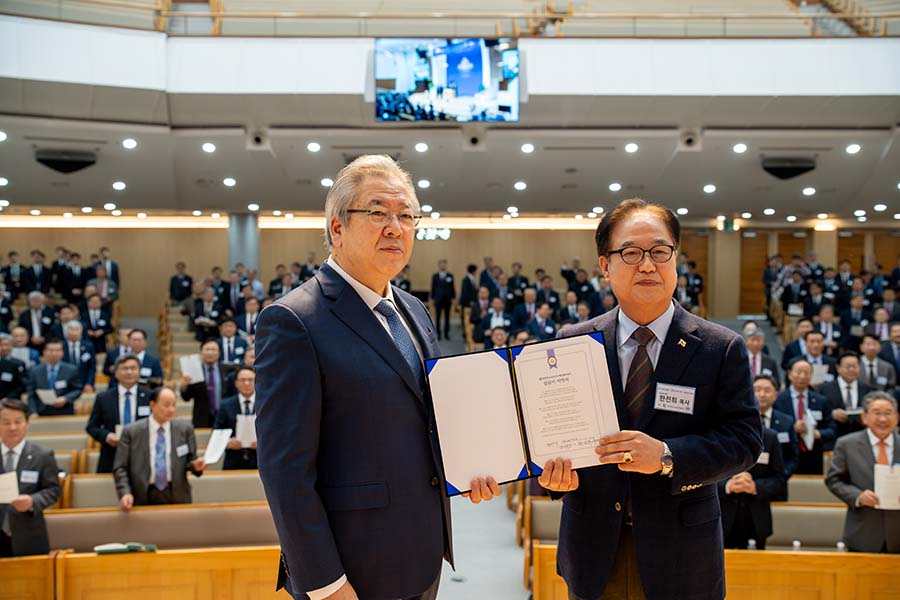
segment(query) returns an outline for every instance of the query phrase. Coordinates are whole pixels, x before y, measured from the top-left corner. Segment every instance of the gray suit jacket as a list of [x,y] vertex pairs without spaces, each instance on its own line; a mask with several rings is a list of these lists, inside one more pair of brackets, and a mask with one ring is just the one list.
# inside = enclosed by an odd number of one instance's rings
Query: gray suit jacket
[[875,380],[872,380],[869,376],[869,371],[860,360],[860,364],[859,379],[871,387],[883,391],[891,391],[896,387],[897,381],[897,375],[893,365],[883,359],[876,357]]
[[[830,490],[848,505],[844,531],[844,540],[850,550],[879,553],[886,544],[888,553],[900,553],[900,511],[888,511],[865,507],[856,507],[856,499],[865,490],[873,490],[875,458],[867,434],[867,430],[863,430],[839,438],[834,449],[831,465],[826,478],[826,484]],[[890,463],[900,463],[900,435],[893,432],[893,456]]]
[[[32,495],[33,510],[23,513],[18,512],[10,505],[0,505],[0,516],[4,510],[8,515],[12,539],[13,556],[21,556],[46,554],[50,551],[48,534],[43,515],[43,511],[53,505],[60,496],[60,488],[58,470],[53,451],[27,441],[24,448],[16,469],[20,494]],[[37,473],[37,481],[30,483],[23,482],[23,472]],[[0,472],[4,472],[1,464]]]
[[[124,428],[119,441],[114,462],[113,472],[117,493],[120,498],[128,494],[134,495],[134,505],[148,505],[148,489],[151,484],[150,451],[149,447],[150,431],[150,418],[138,421]],[[191,490],[186,473],[190,471],[199,477],[203,472],[194,471],[191,465],[196,457],[196,446],[194,430],[192,425],[183,421],[172,420],[169,444],[172,475],[171,485],[174,503],[192,503]],[[187,445],[187,453],[179,456],[178,448]]]
[[30,369],[27,382],[28,402],[32,411],[37,413],[41,416],[56,415],[74,415],[74,401],[80,397],[83,385],[77,367],[71,364],[63,362],[59,363],[59,368],[56,379],[56,396],[65,396],[67,403],[63,408],[57,408],[53,406],[43,404],[36,394],[35,389],[50,389],[46,362],[42,362]]

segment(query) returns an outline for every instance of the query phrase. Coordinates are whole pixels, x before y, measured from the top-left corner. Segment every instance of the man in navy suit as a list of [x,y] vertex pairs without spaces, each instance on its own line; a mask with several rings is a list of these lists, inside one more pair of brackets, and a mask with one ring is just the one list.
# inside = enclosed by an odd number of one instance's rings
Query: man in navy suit
[[[775,409],[794,418],[794,429],[797,434],[800,453],[796,474],[823,474],[823,454],[825,447],[833,444],[836,434],[836,427],[831,415],[832,407],[826,398],[812,389],[810,385],[813,368],[806,358],[797,358],[791,364],[787,372],[787,378],[790,383],[778,396],[774,405]],[[814,442],[811,448],[803,439],[803,435],[807,434],[810,426],[804,419],[808,413],[816,423],[814,430]]]
[[890,323],[889,332],[889,341],[883,343],[881,351],[878,356],[889,363],[894,366],[896,373],[900,374],[900,322]]
[[248,469],[257,469],[257,445],[255,441],[245,447],[237,437],[237,421],[238,415],[251,416],[256,414],[255,389],[255,372],[252,366],[239,366],[234,374],[234,384],[236,388],[237,394],[223,399],[219,409],[215,415],[214,429],[231,429],[232,433],[226,448],[223,466],[223,470]]
[[465,331],[465,315],[464,308],[468,308],[472,302],[476,300],[477,296],[477,287],[475,276],[477,272],[477,265],[470,263],[467,267],[467,272],[461,282],[460,294],[458,300],[460,312],[462,331]]
[[497,327],[501,327],[509,331],[513,325],[512,317],[509,313],[505,312],[505,303],[503,299],[498,296],[491,299],[489,312],[481,321],[473,332],[473,338],[476,342],[484,340],[489,337],[490,331]]
[[77,367],[82,384],[84,393],[92,393],[94,389],[97,362],[94,348],[90,341],[83,339],[83,326],[80,321],[74,319],[66,323],[64,330],[63,362],[71,364]]
[[93,294],[87,300],[87,310],[83,312],[80,316],[87,337],[92,343],[97,353],[103,353],[107,352],[106,336],[113,331],[112,321],[111,316],[108,310],[102,306],[102,300],[99,295]]
[[[672,300],[677,278],[675,255],[680,239],[680,224],[669,209],[632,198],[604,216],[596,232],[599,265],[620,304],[619,308],[586,322],[562,328],[559,337],[602,331],[621,432],[600,438],[597,450],[601,467],[572,472],[569,461],[548,460],[538,481],[553,492],[565,492],[556,567],[568,585],[570,598],[592,600],[599,597],[644,598],[651,600],[720,599],[725,597],[724,549],[716,482],[751,468],[762,451],[761,421],[752,388],[747,351],[739,334],[694,316]],[[686,409],[672,410],[660,401],[659,386],[679,385]]]
[[[784,473],[786,482],[796,470],[799,460],[799,449],[796,432],[794,430],[794,418],[774,409],[773,405],[777,397],[778,391],[773,378],[768,375],[759,375],[754,378],[754,394],[759,404],[764,427],[775,431],[784,463]],[[787,492],[785,487],[784,494],[772,498],[777,501],[787,501]]]
[[251,336],[256,334],[256,324],[259,314],[259,301],[252,297],[246,300],[244,307],[244,311],[235,317],[238,329]]
[[[63,350],[63,342],[57,339],[49,340],[44,347],[41,363],[31,368],[27,382],[28,402],[30,409],[41,416],[74,415],[74,403],[80,396],[83,387],[78,374],[78,370],[75,366],[62,362]],[[54,404],[45,404],[39,397],[36,390],[47,390],[52,391],[56,398]]]
[[813,330],[814,326],[812,320],[804,318],[797,321],[794,333],[794,340],[787,344],[782,355],[782,360],[780,365],[783,371],[787,370],[789,364],[796,358],[806,355],[806,348],[804,339],[806,332]]
[[523,293],[522,302],[515,306],[512,315],[512,329],[525,329],[528,323],[537,316],[538,307],[537,298],[537,291],[533,288],[526,288]]
[[454,278],[452,274],[447,271],[448,262],[445,258],[438,261],[438,272],[434,273],[432,277],[431,288],[431,297],[434,304],[436,313],[435,320],[437,327],[438,339],[441,339],[441,319],[442,313],[444,318],[443,323],[443,338],[449,340],[449,330],[450,314],[453,302],[456,297]]
[[103,373],[112,379],[114,376],[115,367],[118,357],[130,353],[131,349],[128,340],[132,327],[119,326],[116,333],[117,344],[112,348],[107,351],[102,370]]
[[[326,240],[333,254],[310,281],[265,308],[260,317],[257,338],[256,422],[259,470],[283,551],[277,588],[285,587],[296,598],[362,599],[399,598],[433,599],[436,595],[443,556],[452,563],[450,512],[430,397],[426,387],[423,360],[440,354],[429,313],[419,300],[389,283],[410,259],[420,209],[410,178],[388,156],[362,156],[340,171],[327,195],[325,206]],[[472,482],[472,502],[501,493],[494,479],[478,478]]]
[[218,343],[221,359],[224,363],[236,365],[241,364],[247,349],[248,345],[247,341],[237,334],[237,328],[234,318],[227,317],[219,322],[219,330],[220,336],[216,339]]
[[556,332],[556,326],[552,319],[552,311],[549,304],[545,302],[539,305],[539,307],[534,318],[526,324],[526,330],[533,336],[542,341],[553,338]]
[[126,354],[116,359],[115,370],[117,384],[111,386],[105,391],[97,395],[85,429],[91,437],[101,444],[97,473],[111,473],[119,440],[118,426],[126,426],[150,415],[149,399],[151,391],[138,384],[141,363],[134,354]]
[[[147,343],[147,335],[144,330],[135,328],[130,331],[128,335],[128,341],[130,349],[130,353],[136,356],[141,362],[141,366],[139,372],[139,380],[141,384],[154,388],[161,385],[163,376],[160,360],[146,351]],[[110,373],[110,386],[116,385],[116,378],[114,373]]]
[[33,250],[31,254],[32,264],[22,274],[22,288],[25,293],[36,291],[44,293],[49,293],[51,287],[52,279],[51,269],[44,264],[45,257],[44,253],[39,250]]
[[192,424],[197,428],[205,428],[213,426],[218,411],[224,398],[228,397],[227,380],[234,366],[220,362],[219,346],[216,339],[211,338],[200,343],[200,356],[204,372],[204,381],[193,382],[189,376],[182,374],[181,385],[181,397],[185,402],[193,400]]
[[98,265],[94,265],[104,267],[108,278],[114,282],[117,288],[121,287],[120,274],[119,267],[117,263],[111,259],[111,252],[109,248],[104,246],[105,247],[100,248],[100,255]]

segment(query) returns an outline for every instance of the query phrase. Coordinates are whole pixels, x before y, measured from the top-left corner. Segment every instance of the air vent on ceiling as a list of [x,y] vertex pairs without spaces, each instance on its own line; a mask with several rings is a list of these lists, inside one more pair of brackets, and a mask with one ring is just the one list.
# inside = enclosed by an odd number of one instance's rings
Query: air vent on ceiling
[[566,183],[562,184],[561,188],[565,190],[574,190],[578,188],[578,185],[574,183]]
[[295,184],[298,185],[310,185],[312,184],[312,180],[308,178],[299,178],[295,180]]
[[578,171],[578,169],[574,167],[569,167],[563,170],[567,174],[576,174]]
[[207,178],[200,178],[194,181],[195,186],[205,189],[218,185],[215,180]]

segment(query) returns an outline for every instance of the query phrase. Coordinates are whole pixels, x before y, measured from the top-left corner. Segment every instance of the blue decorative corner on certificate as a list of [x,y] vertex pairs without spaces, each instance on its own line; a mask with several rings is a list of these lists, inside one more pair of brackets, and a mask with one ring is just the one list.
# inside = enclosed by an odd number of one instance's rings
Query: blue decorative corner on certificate
[[445,483],[447,490],[447,492],[448,496],[452,496],[461,495],[461,492],[454,486],[448,481],[445,482]]
[[603,337],[603,333],[598,331],[599,332],[594,332],[589,334],[590,337],[601,344],[601,345],[605,345],[604,339]]
[[514,362],[524,349],[525,347],[524,345],[522,346],[516,346],[509,349],[512,355],[512,359]]
[[426,375],[430,375],[430,374],[439,361],[439,359],[426,359],[425,362],[426,371]]
[[537,476],[538,476],[543,473],[543,469],[533,462],[531,462],[531,467],[532,475]]

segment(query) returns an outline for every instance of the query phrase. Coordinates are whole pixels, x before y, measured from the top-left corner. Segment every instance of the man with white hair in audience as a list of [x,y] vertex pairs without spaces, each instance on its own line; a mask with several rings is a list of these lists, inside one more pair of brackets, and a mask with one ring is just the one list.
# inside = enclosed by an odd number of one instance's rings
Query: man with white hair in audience
[[90,341],[83,339],[83,326],[81,322],[73,319],[64,325],[63,361],[76,366],[83,386],[82,393],[93,393],[96,373],[96,355],[93,346]]
[[774,359],[764,353],[765,341],[765,333],[759,327],[749,327],[744,334],[745,343],[747,347],[749,357],[751,374],[754,378],[760,375],[767,375],[773,379],[778,390],[781,384],[781,379],[777,363]]
[[52,309],[46,306],[46,297],[41,291],[32,291],[27,295],[29,308],[21,313],[18,320],[19,326],[25,328],[29,335],[29,344],[40,352],[52,329],[55,319]]

